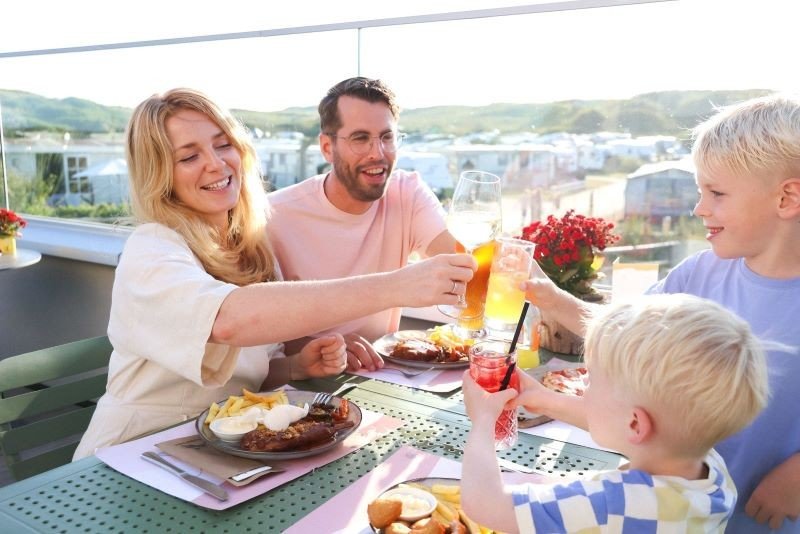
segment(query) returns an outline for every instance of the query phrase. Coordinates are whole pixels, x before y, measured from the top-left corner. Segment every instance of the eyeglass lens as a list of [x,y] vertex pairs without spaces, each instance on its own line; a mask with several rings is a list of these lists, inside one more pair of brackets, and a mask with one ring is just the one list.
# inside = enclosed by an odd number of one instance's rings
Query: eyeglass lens
[[383,152],[395,152],[400,144],[402,137],[394,132],[387,132],[378,137],[369,136],[365,134],[354,134],[345,138],[353,151],[359,154],[364,154],[370,151],[373,146],[374,139],[379,138]]

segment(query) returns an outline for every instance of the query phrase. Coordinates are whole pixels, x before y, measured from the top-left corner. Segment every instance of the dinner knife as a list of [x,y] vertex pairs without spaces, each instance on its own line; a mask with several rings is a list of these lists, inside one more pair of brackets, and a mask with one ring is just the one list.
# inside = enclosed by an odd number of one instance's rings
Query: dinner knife
[[225,489],[213,483],[198,476],[188,473],[182,469],[166,460],[155,452],[147,451],[140,456],[145,460],[166,470],[178,476],[188,483],[198,488],[220,500],[224,501],[228,500],[228,494]]
[[503,469],[510,471],[520,472],[521,473],[530,474],[535,473],[533,469],[523,465],[498,457],[497,460],[498,465]]

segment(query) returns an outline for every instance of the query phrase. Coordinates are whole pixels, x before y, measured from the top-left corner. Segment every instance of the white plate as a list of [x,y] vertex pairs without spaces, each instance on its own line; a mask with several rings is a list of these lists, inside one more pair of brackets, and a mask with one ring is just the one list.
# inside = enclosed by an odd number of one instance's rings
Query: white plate
[[[414,483],[421,484],[431,487],[435,484],[440,484],[460,486],[460,480],[453,478],[431,477],[426,477],[424,478],[419,478],[402,481],[388,488],[381,493],[381,496],[397,488],[402,484]],[[379,532],[381,531],[370,525],[373,532]]]
[[541,383],[545,374],[551,371],[558,371],[566,369],[585,368],[586,366],[585,362],[564,362],[564,364],[552,365],[553,366],[545,364],[527,371],[527,373]]
[[[349,403],[348,421],[352,421],[354,425],[336,433],[332,439],[317,444],[309,448],[300,450],[267,452],[259,452],[242,449],[238,442],[226,442],[217,437],[204,422],[209,410],[204,411],[196,420],[196,427],[200,435],[207,444],[223,452],[236,456],[259,460],[286,460],[307,457],[322,453],[336,446],[360,426],[362,419],[362,414],[360,409],[354,402],[338,397],[332,399],[343,400]],[[311,404],[317,392],[294,390],[287,390],[286,393],[289,403],[297,405]],[[223,405],[225,401],[220,401],[219,406]]]
[[398,343],[403,340],[416,339],[424,340],[427,339],[427,332],[419,330],[405,330],[385,335],[373,343],[373,347],[384,359],[397,365],[413,368],[418,368],[442,370],[451,369],[462,369],[469,366],[469,361],[466,359],[455,362],[433,362],[410,360],[391,356],[391,352]]

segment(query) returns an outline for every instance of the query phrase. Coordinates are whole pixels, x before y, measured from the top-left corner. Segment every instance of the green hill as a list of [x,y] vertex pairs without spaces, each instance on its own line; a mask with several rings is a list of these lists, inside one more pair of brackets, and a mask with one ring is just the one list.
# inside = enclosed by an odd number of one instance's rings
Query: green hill
[[0,90],[0,101],[2,108],[5,133],[10,136],[17,131],[63,131],[91,133],[119,131],[123,130],[131,113],[131,109],[104,106],[87,100],[76,98],[52,99],[21,91]]
[[[687,129],[711,113],[714,106],[724,105],[771,92],[761,89],[734,91],[668,91],[642,94],[626,100],[571,100],[540,104],[494,104],[479,107],[463,106],[442,106],[403,110],[401,117],[401,128],[408,133],[438,133],[448,135],[461,135],[473,132],[498,130],[502,132],[534,131],[541,134],[562,131],[581,133],[601,131],[622,131],[637,135],[674,135],[685,137]],[[68,131],[75,135],[123,131],[132,111],[128,108],[105,106],[79,98],[52,99],[26,92],[0,89],[5,135],[12,137],[26,131]],[[288,130],[300,131],[313,138],[319,133],[316,106],[291,108],[275,112],[232,110],[247,126],[269,132]]]

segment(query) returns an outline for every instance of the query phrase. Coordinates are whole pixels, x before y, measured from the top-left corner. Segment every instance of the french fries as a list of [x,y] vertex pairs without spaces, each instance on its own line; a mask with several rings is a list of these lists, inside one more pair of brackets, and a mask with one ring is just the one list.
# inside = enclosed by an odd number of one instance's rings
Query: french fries
[[470,338],[462,339],[455,334],[452,328],[444,326],[437,326],[432,329],[428,330],[426,336],[428,340],[446,348],[452,348],[462,346],[468,346],[473,344],[474,340]]
[[269,409],[278,404],[288,404],[288,398],[283,390],[269,393],[265,395],[259,395],[243,388],[243,396],[238,396],[230,395],[221,407],[218,403],[212,403],[209,408],[208,414],[204,422],[205,424],[209,424],[216,419],[224,417],[229,417],[241,415],[242,411],[254,407]]

